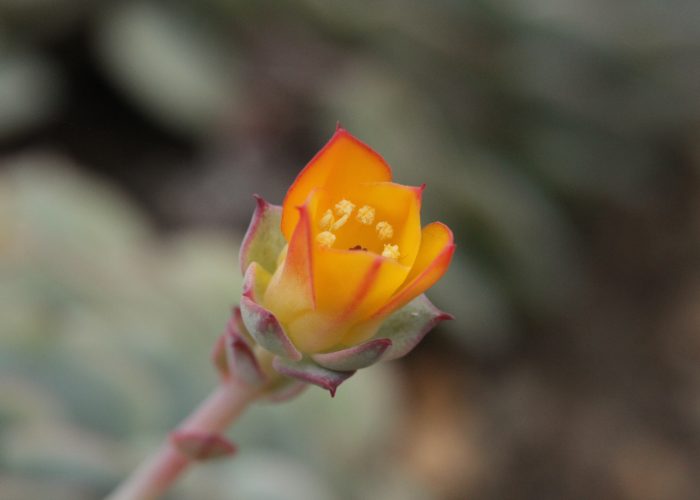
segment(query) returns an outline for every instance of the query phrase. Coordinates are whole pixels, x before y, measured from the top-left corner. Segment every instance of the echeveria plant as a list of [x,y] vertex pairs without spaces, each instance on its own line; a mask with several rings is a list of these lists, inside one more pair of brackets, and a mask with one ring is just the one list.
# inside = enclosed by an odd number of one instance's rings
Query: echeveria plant
[[221,434],[250,402],[262,398],[282,400],[292,397],[312,383],[334,393],[339,385],[363,367],[404,356],[439,322],[451,317],[438,309],[422,294],[445,274],[454,252],[453,234],[447,226],[436,221],[421,228],[420,205],[424,186],[414,187],[393,183],[391,169],[380,155],[339,127],[331,139],[301,172],[288,191],[282,206],[273,205],[258,197],[257,206],[240,251],[240,265],[245,277],[241,299],[215,348],[213,358],[221,377],[219,387],[171,435],[169,441],[112,495],[111,499],[146,499],[158,497],[192,461],[233,454],[235,447]]

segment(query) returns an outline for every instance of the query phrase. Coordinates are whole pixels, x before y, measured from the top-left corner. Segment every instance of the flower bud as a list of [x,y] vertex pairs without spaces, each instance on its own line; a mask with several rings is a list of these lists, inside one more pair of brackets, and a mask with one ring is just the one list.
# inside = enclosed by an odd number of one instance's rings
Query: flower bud
[[[337,386],[358,370],[382,360],[395,359],[408,353],[436,323],[452,317],[433,306],[423,293],[447,271],[454,250],[453,235],[447,226],[437,221],[420,228],[420,207],[423,188],[391,183],[391,170],[379,155],[342,129],[338,129],[330,141],[301,172],[289,190],[282,206],[271,205],[257,196],[257,206],[241,247],[240,264],[245,276],[240,308],[239,338],[245,336],[272,356],[271,367],[283,375],[328,389],[333,395]],[[237,356],[242,359],[233,362],[254,382],[256,369],[250,359],[252,351],[248,342],[240,339]]]

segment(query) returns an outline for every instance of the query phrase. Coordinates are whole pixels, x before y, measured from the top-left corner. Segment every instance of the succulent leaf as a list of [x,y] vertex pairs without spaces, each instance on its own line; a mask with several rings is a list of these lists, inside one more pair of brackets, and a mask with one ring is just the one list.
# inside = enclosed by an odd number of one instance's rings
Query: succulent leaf
[[256,262],[269,272],[273,272],[277,266],[277,259],[286,242],[280,228],[282,215],[282,207],[270,204],[261,197],[256,195],[257,205],[250,224],[243,240],[239,256],[241,270],[243,274],[252,262]]
[[406,305],[389,316],[381,325],[375,337],[389,339],[393,342],[383,355],[382,360],[392,360],[404,356],[414,348],[432,328],[442,321],[454,318],[449,314],[444,312],[435,307],[425,295],[421,294]]
[[266,377],[252,349],[245,341],[240,338],[233,339],[229,338],[227,344],[227,349],[228,361],[231,373],[238,379],[252,386],[258,385],[265,382]]
[[301,353],[296,349],[284,331],[276,317],[268,310],[258,304],[246,296],[242,296],[240,305],[241,307],[242,317],[246,327],[257,343],[267,350],[275,354],[295,360],[300,360],[302,357]]
[[351,371],[367,367],[381,360],[382,356],[392,346],[392,341],[388,339],[374,339],[356,346],[337,351],[312,355],[312,359],[321,366],[332,370],[341,371]]

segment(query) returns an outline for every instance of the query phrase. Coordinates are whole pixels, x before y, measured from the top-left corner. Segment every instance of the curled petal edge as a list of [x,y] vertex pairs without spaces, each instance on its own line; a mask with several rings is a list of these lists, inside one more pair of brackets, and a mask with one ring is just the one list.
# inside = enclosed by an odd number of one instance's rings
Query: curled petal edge
[[283,375],[294,378],[300,381],[316,385],[329,391],[333,398],[339,385],[353,375],[356,371],[336,371],[325,368],[307,359],[299,361],[292,361],[277,356],[273,359],[272,366],[277,372]]
[[380,361],[387,350],[391,347],[392,343],[390,339],[373,339],[359,345],[332,352],[316,354],[311,356],[314,361],[322,367],[337,371],[352,371],[367,367]]

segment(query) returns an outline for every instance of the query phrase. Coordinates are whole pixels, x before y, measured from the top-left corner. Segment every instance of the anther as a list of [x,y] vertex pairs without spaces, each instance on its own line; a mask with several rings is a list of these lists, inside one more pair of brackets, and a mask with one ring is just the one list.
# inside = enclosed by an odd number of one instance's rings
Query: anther
[[324,231],[319,233],[316,237],[316,242],[322,247],[327,248],[331,248],[336,239],[336,236],[332,233],[328,231]]
[[375,208],[368,205],[365,205],[358,210],[356,217],[359,222],[365,225],[370,225],[374,222],[375,214]]
[[347,221],[349,217],[349,214],[344,214],[346,215],[343,215],[336,221],[332,224],[331,230],[336,231],[344,225]]
[[380,240],[387,240],[392,238],[394,233],[393,228],[391,224],[385,221],[380,221],[376,226],[377,234]]
[[384,248],[382,255],[384,257],[398,259],[400,255],[398,245],[386,244],[385,243]]
[[335,205],[336,213],[339,217],[346,215],[350,215],[356,206],[351,202],[345,199],[343,199]]
[[329,209],[324,213],[319,222],[319,227],[323,230],[328,230],[333,226],[334,222],[334,217],[332,211]]

